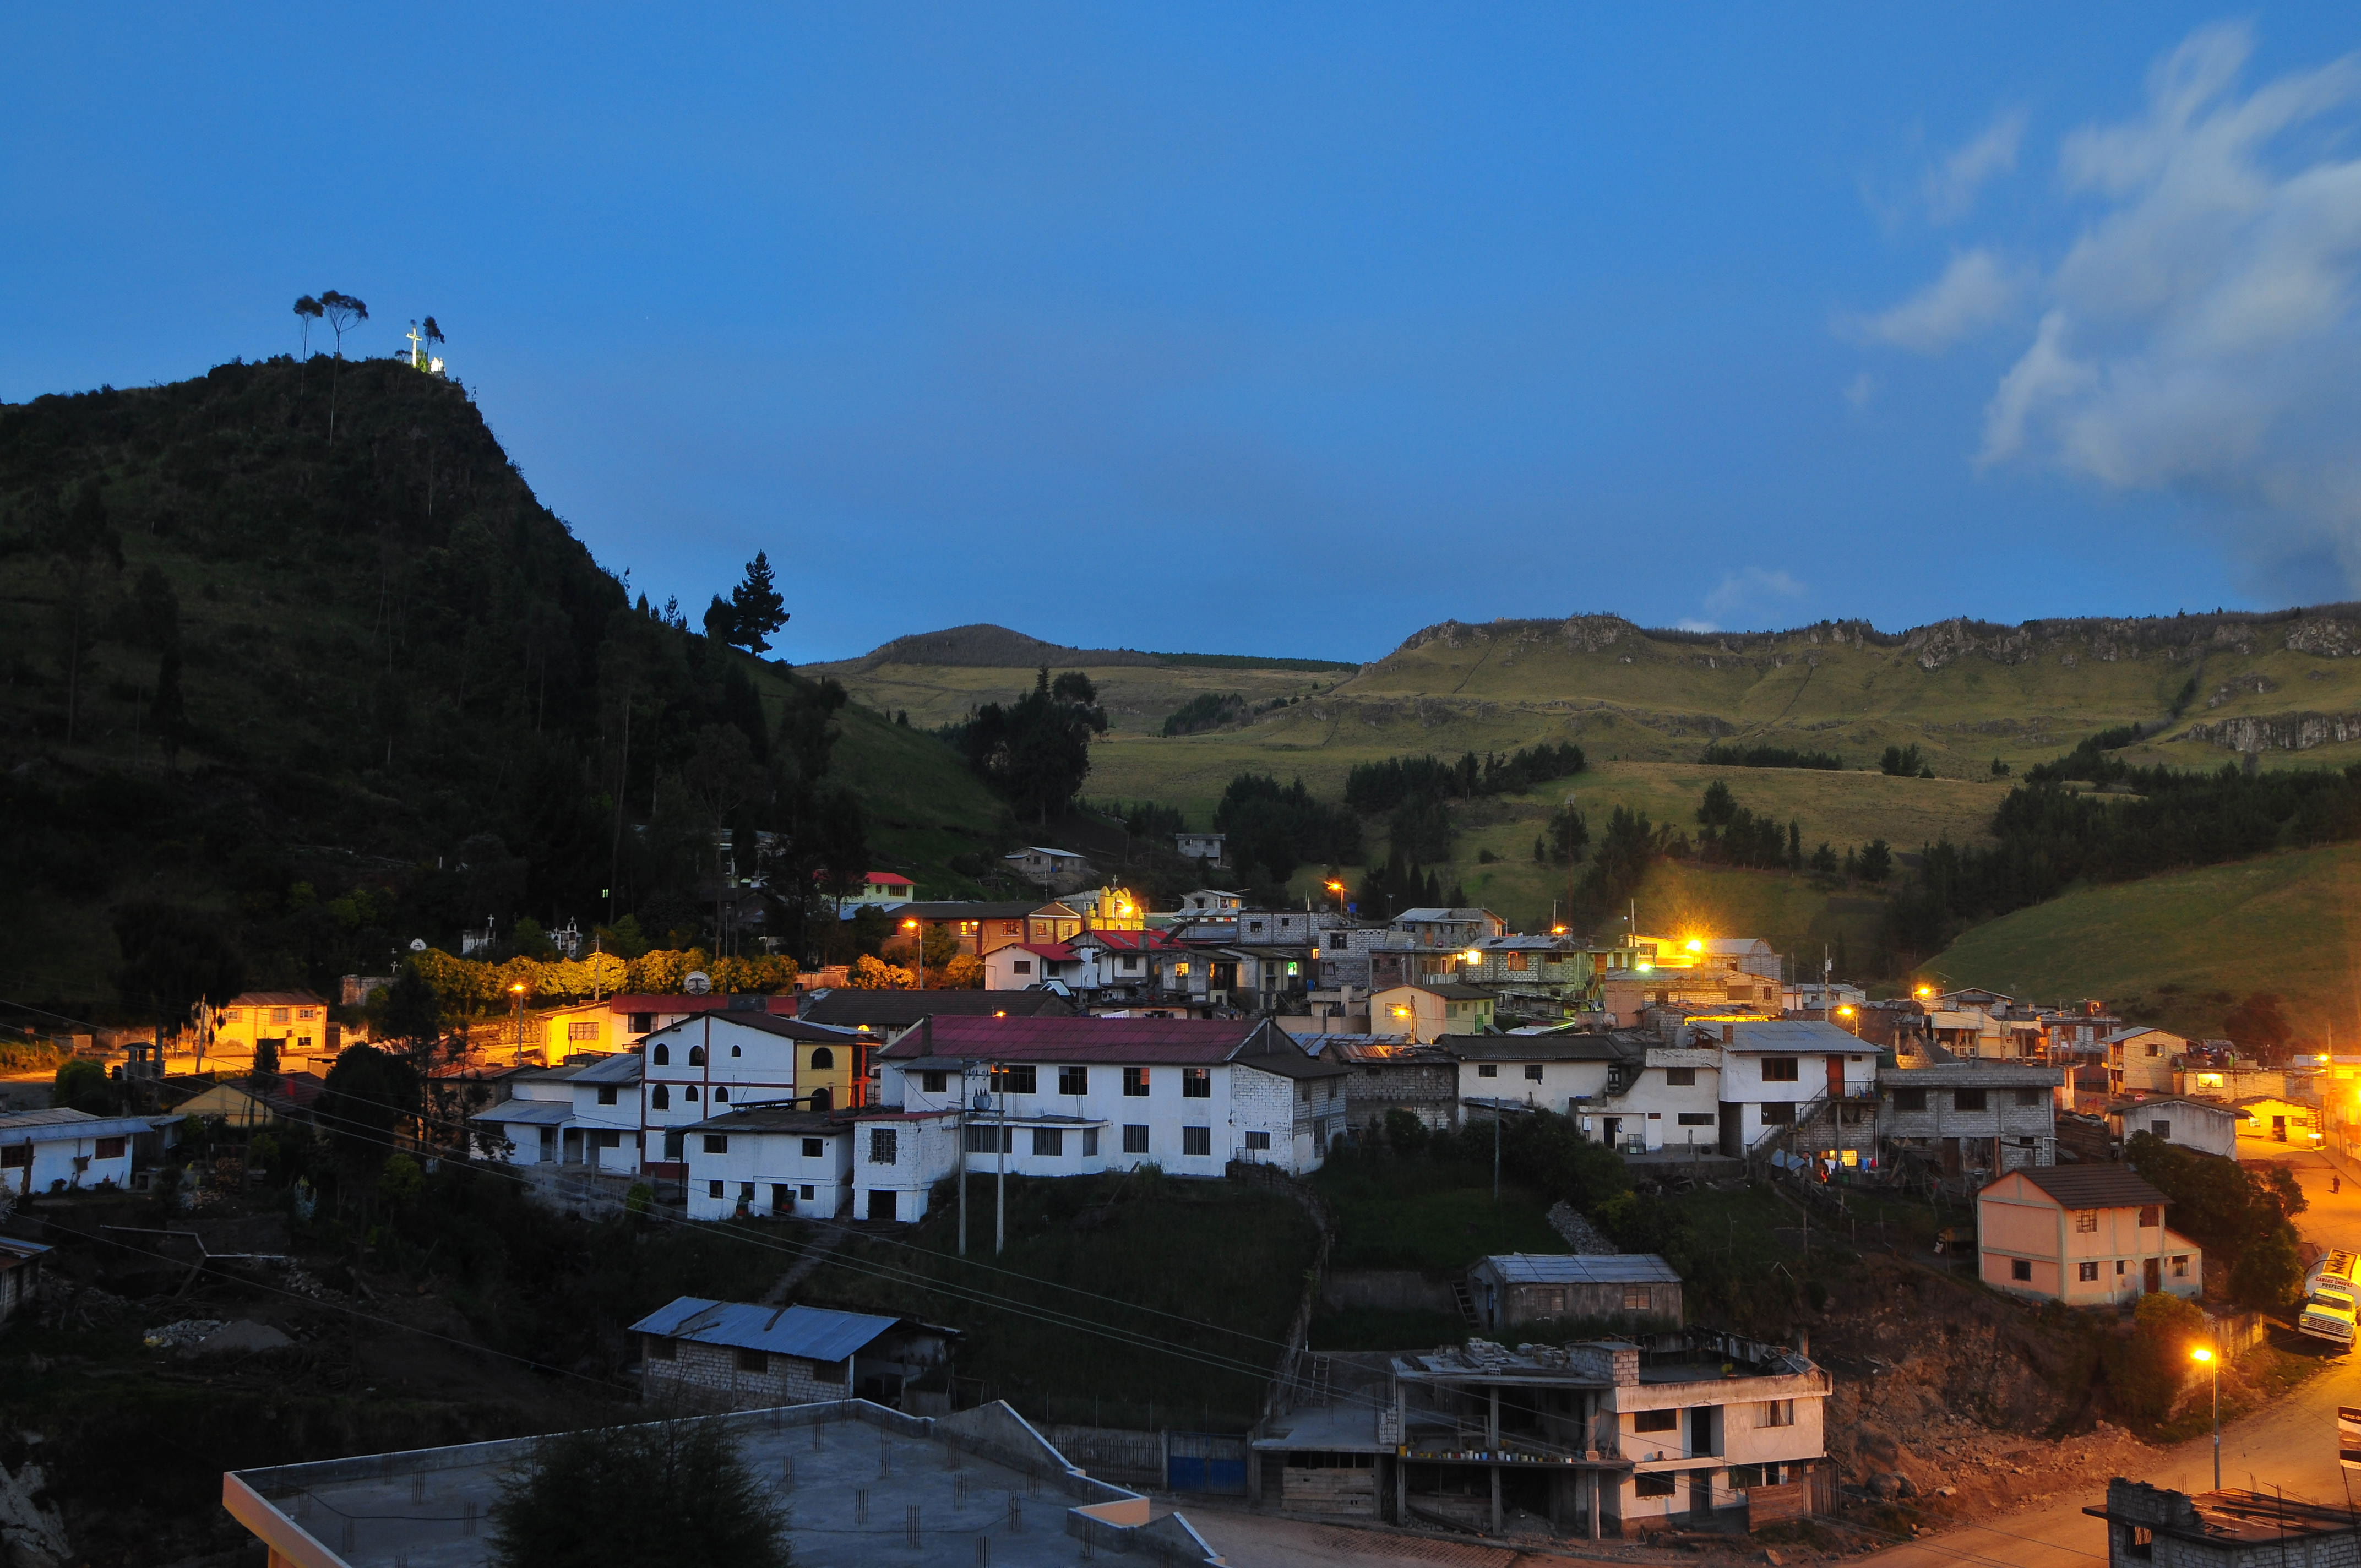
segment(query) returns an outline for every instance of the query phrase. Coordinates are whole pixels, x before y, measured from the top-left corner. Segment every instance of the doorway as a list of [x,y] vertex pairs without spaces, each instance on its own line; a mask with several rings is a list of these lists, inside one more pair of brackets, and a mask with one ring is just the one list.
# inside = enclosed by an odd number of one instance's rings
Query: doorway
[[2143,1270],[2144,1290],[2147,1293],[2156,1293],[2161,1289],[2161,1260],[2154,1256],[2143,1260]]

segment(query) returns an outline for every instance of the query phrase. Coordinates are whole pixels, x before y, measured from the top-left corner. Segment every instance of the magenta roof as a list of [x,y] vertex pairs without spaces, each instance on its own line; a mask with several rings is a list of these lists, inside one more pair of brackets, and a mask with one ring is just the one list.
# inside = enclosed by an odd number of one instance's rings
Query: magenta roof
[[907,1032],[881,1056],[885,1059],[959,1057],[984,1059],[1192,1065],[1229,1061],[1268,1024],[1257,1019],[1214,1020],[1133,1018],[935,1016],[927,1026]]

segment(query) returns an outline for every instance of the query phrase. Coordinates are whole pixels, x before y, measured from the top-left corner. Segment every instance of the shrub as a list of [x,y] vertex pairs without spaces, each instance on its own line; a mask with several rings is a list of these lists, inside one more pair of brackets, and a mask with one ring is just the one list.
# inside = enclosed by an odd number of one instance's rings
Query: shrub
[[526,1470],[502,1484],[501,1497],[492,1507],[492,1561],[501,1568],[642,1568],[651,1564],[697,1564],[703,1568],[785,1568],[789,1560],[782,1537],[785,1522],[726,1433],[708,1423],[668,1422],[562,1434],[539,1443]]

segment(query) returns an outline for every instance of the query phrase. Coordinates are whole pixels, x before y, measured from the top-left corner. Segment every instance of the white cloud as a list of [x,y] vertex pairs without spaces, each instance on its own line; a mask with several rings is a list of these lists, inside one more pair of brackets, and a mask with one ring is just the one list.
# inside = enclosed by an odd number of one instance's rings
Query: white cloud
[[1940,277],[1916,294],[1876,315],[1853,319],[1842,323],[1855,337],[1926,354],[1938,353],[1980,332],[2005,322],[2015,313],[2026,282],[1988,249],[1977,248],[1955,255]]
[[2029,116],[2021,107],[2003,111],[1982,133],[1926,172],[1921,188],[1929,216],[1938,224],[1963,219],[1972,209],[1983,184],[1994,176],[2015,170]]
[[2345,152],[2361,116],[2361,56],[2286,75],[2239,95],[2252,36],[2242,25],[2199,30],[2150,71],[2146,112],[2125,123],[2078,129],[2061,146],[2060,174],[2069,196],[2092,203],[2088,220],[2045,282],[2041,322],[1987,404],[1982,462],[2044,462],[2113,488],[2173,490],[2210,503],[2251,565],[2295,585],[2306,564],[2335,563],[2350,583],[2361,583],[2361,452],[2341,415],[2361,393],[2361,159]]
[[1855,411],[1864,410],[1873,399],[1878,389],[1877,379],[1871,372],[1864,370],[1858,373],[1843,390],[1844,400]]
[[1725,575],[1719,585],[1705,596],[1700,606],[1704,615],[1683,620],[1677,623],[1680,630],[1715,632],[1739,621],[1777,615],[1777,606],[1799,599],[1806,593],[1806,587],[1785,570],[1751,566]]

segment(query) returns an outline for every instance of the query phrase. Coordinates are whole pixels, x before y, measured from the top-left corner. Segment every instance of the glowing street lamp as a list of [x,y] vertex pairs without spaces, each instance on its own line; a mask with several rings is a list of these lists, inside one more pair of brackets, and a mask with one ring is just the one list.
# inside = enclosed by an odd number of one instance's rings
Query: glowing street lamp
[[903,928],[912,933],[917,954],[917,989],[924,990],[923,931],[920,920],[914,917],[902,922]]
[[1848,1027],[1858,1036],[1858,1025],[1857,1010],[1850,1004],[1842,1004],[1837,1010],[1838,1015],[1847,1021]]
[[517,1059],[522,1062],[523,1050],[522,1011],[523,1001],[528,988],[522,981],[510,984],[509,990],[514,998],[514,1049]]
[[1914,988],[1914,996],[1920,1000],[1925,1000],[1931,997],[1934,993],[1932,986],[1921,983]]
[[2221,1446],[2219,1389],[2219,1359],[2213,1348],[2201,1345],[2191,1349],[2191,1355],[2193,1361],[2210,1367],[2213,1376],[2213,1490],[2221,1490]]

